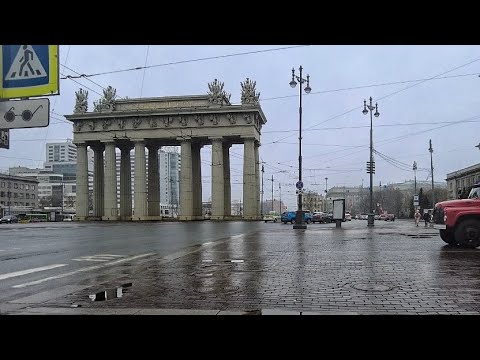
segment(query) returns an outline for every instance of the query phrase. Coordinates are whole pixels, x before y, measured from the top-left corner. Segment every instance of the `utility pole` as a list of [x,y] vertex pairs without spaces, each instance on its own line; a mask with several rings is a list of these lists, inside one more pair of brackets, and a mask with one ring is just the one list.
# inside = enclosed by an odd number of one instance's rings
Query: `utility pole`
[[262,180],[261,197],[261,217],[263,218],[264,199],[264,165],[262,162],[262,171],[261,169],[262,175]]
[[274,210],[274,177],[272,173],[272,180],[271,178],[272,184],[272,205],[271,203],[272,213]]
[[417,194],[416,179],[417,164],[415,160],[413,164],[414,178],[414,194]]
[[282,208],[281,193],[281,183],[279,183],[279,199],[280,197],[279,204],[279,209],[280,211],[279,213],[281,216],[282,212]]
[[325,177],[326,184],[325,191],[325,203],[324,201],[325,205],[324,210],[326,212],[328,211],[327,196],[328,188],[327,183],[328,185],[327,181],[328,183],[328,177]]
[[433,151],[431,139],[430,139],[429,143],[430,145],[429,150],[431,158],[431,173],[432,191],[432,208],[436,207],[435,206],[435,200],[434,187],[434,183],[433,164]]

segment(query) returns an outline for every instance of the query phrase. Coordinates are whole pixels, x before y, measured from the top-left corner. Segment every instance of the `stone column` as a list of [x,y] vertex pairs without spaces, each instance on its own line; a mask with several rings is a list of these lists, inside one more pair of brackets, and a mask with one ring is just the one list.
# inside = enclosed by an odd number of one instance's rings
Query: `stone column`
[[229,150],[232,144],[227,143],[223,143],[223,155],[224,189],[224,212],[225,216],[231,216],[231,188],[230,169],[230,165]]
[[86,220],[89,214],[88,203],[88,169],[87,146],[84,142],[76,144],[77,148],[77,157],[76,180],[76,220]]
[[105,142],[105,155],[104,184],[104,215],[101,220],[118,220],[117,199],[117,185],[116,162],[116,155],[115,150],[116,146],[113,141]]
[[243,175],[244,179],[243,186],[243,218],[249,220],[256,219],[257,215],[257,208],[255,203],[256,199],[256,195],[255,182],[256,178],[255,167],[255,155],[254,140],[253,136],[252,138],[244,138],[244,158]]
[[192,143],[192,167],[193,189],[193,216],[195,220],[203,220],[202,205],[202,189],[201,166],[201,151],[202,145],[198,143]]
[[120,172],[120,214],[121,220],[131,220],[132,214],[132,200],[131,177],[131,159],[130,152],[132,147],[129,143],[124,145],[120,146],[121,151]]
[[255,185],[256,197],[255,202],[257,218],[259,219],[261,218],[260,191],[260,185],[261,187],[260,180],[261,180],[260,175],[260,168],[259,149],[260,143],[256,141],[255,142]]
[[224,196],[225,185],[224,185],[223,148],[222,138],[212,138],[212,175],[211,179],[212,189],[211,191],[212,195],[212,211],[211,220],[224,220],[224,207],[225,203]]
[[190,138],[180,138],[181,142],[181,162],[180,185],[180,211],[179,220],[193,220],[193,190],[192,167],[192,146]]
[[93,190],[93,216],[97,218],[101,218],[104,214],[104,161],[103,152],[105,148],[103,144],[96,144],[91,146],[94,152],[94,167]]
[[148,194],[148,213],[149,219],[154,220],[160,220],[160,183],[159,164],[159,160],[158,156],[159,146],[155,144],[150,144],[152,145],[148,145]]
[[146,179],[146,167],[145,144],[143,140],[135,140],[135,154],[134,183],[134,210],[132,220],[146,220],[147,216],[147,202]]

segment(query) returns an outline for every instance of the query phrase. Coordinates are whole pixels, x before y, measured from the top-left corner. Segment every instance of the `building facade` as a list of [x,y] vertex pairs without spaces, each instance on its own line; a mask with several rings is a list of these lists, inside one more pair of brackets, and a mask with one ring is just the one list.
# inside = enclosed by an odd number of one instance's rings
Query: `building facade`
[[447,174],[447,187],[449,199],[456,199],[460,197],[467,197],[472,186],[480,181],[480,164],[476,164],[469,167],[452,172]]
[[10,214],[15,214],[27,211],[37,207],[38,203],[38,180],[26,178],[23,177],[0,174],[0,213],[2,216]]
[[57,143],[46,143],[46,162],[56,163],[61,162],[75,162],[76,158],[77,150],[75,145],[70,141],[65,142]]

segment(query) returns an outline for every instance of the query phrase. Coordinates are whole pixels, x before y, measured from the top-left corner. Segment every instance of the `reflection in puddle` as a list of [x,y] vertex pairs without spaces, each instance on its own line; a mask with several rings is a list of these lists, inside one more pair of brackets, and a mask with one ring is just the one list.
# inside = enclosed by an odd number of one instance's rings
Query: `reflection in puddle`
[[116,288],[108,289],[104,291],[99,292],[95,294],[89,295],[89,298],[93,301],[101,301],[108,300],[116,298],[121,298],[123,295],[123,290],[127,288],[132,286],[132,283],[126,283],[121,286]]

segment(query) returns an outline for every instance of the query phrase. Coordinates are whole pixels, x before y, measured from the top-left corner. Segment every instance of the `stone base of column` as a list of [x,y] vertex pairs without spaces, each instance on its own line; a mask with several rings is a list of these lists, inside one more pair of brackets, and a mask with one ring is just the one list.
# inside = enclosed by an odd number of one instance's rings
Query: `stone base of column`
[[120,219],[118,220],[123,221],[130,221],[132,220],[132,216],[121,216],[119,217]]
[[185,216],[180,215],[179,217],[178,215],[178,220],[183,221],[189,221],[194,220],[194,216],[188,215],[190,216],[187,216],[183,215]]
[[150,220],[148,215],[143,215],[137,216],[133,215],[131,219],[131,221],[146,221]]
[[88,218],[84,216],[80,216],[76,215],[75,214],[74,221],[86,221],[87,219]]
[[162,220],[162,216],[160,215],[149,215],[148,217],[147,215],[145,220],[150,221],[160,221]]
[[102,221],[118,221],[120,220],[120,216],[102,216]]
[[201,221],[201,220],[205,220],[205,217],[202,215],[198,215],[196,216],[192,216],[192,220]]
[[222,215],[211,215],[211,216],[210,220],[214,220],[218,221],[218,220],[222,221],[224,220],[224,216]]
[[225,215],[224,217],[224,221],[240,221],[244,219],[239,215]]
[[262,218],[256,215],[252,215],[254,216],[245,216],[241,219],[245,220],[252,221],[257,221],[262,220]]
[[86,217],[86,220],[91,221],[101,221],[102,219],[102,217],[100,216],[90,216]]

